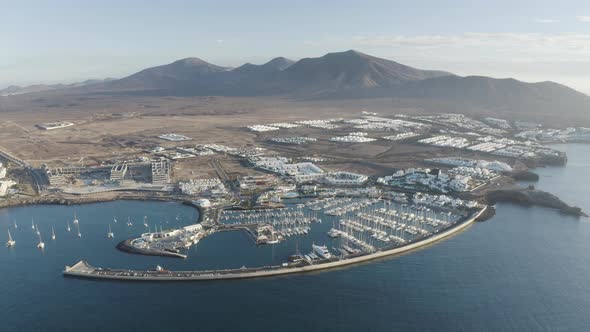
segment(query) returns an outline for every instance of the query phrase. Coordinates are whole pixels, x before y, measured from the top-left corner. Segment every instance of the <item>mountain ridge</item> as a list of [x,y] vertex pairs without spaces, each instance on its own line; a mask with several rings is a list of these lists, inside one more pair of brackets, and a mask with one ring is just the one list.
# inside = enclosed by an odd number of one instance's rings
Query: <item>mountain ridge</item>
[[58,90],[79,93],[121,94],[197,96],[279,96],[297,99],[397,98],[450,103],[456,104],[458,108],[484,108],[496,111],[522,112],[534,112],[540,116],[557,112],[579,115],[590,118],[590,97],[566,86],[551,81],[528,83],[511,78],[500,79],[483,76],[459,76],[445,71],[417,69],[394,61],[376,57],[353,50],[329,53],[319,57],[305,58],[295,61],[282,57],[274,58],[263,64],[247,64],[234,68],[215,65],[199,58],[185,58],[163,65],[147,68],[121,79],[65,88]]
[[83,81],[71,83],[42,84],[35,84],[22,86],[18,85],[10,85],[4,89],[0,89],[0,96],[7,96],[46,91],[63,89],[80,87],[84,86],[97,84],[115,80],[115,78],[107,78],[103,79],[88,79]]

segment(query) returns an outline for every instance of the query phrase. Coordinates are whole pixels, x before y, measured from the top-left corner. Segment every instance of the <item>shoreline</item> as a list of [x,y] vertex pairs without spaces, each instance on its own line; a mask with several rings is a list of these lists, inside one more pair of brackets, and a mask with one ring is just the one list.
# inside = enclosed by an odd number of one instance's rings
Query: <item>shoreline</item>
[[[296,274],[333,269],[366,262],[390,256],[399,255],[440,241],[463,230],[474,223],[488,210],[489,206],[485,206],[473,214],[466,220],[449,228],[442,232],[422,240],[391,249],[339,260],[303,266],[276,266],[247,269],[235,269],[200,271],[176,271],[160,272],[125,270],[96,269],[84,261],[80,261],[72,266],[66,266],[63,272],[64,277],[126,281],[193,281],[216,280],[244,279],[268,277],[291,274]],[[108,272],[120,273],[122,274],[108,274]]]
[[188,197],[184,197],[172,195],[160,195],[132,192],[125,192],[121,191],[116,193],[111,192],[107,194],[93,194],[82,196],[52,195],[38,196],[34,196],[27,198],[11,198],[0,201],[0,209],[18,207],[22,207],[32,205],[62,205],[67,206],[110,202],[120,200],[150,201],[163,202],[175,202],[194,207],[200,212],[199,221],[201,218],[201,208],[192,202]]
[[[190,206],[196,208],[199,212],[198,223],[202,222],[204,217],[205,211],[193,202],[196,197],[190,199],[185,196],[176,195],[168,193],[158,192],[119,191],[115,192],[88,194],[83,196],[62,194],[38,196],[33,196],[26,198],[11,198],[0,201],[0,209],[15,207],[21,207],[31,205],[63,205],[67,206],[108,202],[120,200],[153,201],[160,202],[174,202]],[[538,206],[552,208],[564,214],[580,217],[587,217],[588,215],[578,207],[569,205],[556,196],[543,190],[508,186],[489,190],[473,195],[468,195],[468,199],[474,199],[479,201],[483,204],[492,205],[498,202],[502,202],[511,203],[523,206]]]

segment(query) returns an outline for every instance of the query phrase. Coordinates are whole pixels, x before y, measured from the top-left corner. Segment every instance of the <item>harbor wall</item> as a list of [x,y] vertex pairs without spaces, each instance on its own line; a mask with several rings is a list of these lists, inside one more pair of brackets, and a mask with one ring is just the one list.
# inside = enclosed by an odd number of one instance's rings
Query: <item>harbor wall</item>
[[253,271],[248,271],[232,270],[232,272],[222,271],[173,271],[176,273],[196,274],[193,276],[144,276],[100,275],[83,272],[78,272],[72,269],[64,271],[64,275],[77,277],[103,279],[145,281],[181,281],[214,280],[258,278],[316,271],[337,268],[390,256],[401,254],[436,242],[452,235],[468,227],[487,211],[488,206],[486,206],[479,211],[473,214],[469,219],[442,232],[420,241],[389,250],[377,252],[352,258],[300,267],[278,267],[274,269],[269,269]]

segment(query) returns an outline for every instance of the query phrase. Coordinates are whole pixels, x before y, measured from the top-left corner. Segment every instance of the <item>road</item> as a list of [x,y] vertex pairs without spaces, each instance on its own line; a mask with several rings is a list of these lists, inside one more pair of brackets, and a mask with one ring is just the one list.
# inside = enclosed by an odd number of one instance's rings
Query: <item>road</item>
[[42,192],[44,189],[46,181],[44,181],[45,177],[41,172],[25,161],[18,158],[4,151],[2,147],[0,147],[0,156],[19,166],[24,168],[29,171],[33,180],[33,186],[38,194]]
[[218,159],[212,159],[211,161],[211,165],[214,167],[220,179],[221,178],[223,182],[228,182],[230,181],[229,177],[223,168],[221,164]]

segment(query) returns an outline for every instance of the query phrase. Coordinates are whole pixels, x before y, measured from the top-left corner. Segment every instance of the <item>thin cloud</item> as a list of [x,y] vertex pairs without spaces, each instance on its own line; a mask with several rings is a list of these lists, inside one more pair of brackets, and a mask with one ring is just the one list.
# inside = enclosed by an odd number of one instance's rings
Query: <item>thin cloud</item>
[[545,56],[565,56],[577,58],[590,56],[590,34],[565,33],[555,34],[527,33],[465,33],[449,35],[395,35],[361,36],[353,37],[353,43],[363,47],[386,47],[404,49],[413,49],[421,51],[446,51],[450,53],[459,54],[470,51],[477,52],[515,54],[530,54],[536,57]]
[[590,16],[577,16],[577,20],[581,22],[590,22]]
[[561,21],[557,19],[545,18],[537,18],[533,20],[534,22],[544,24],[558,23]]

